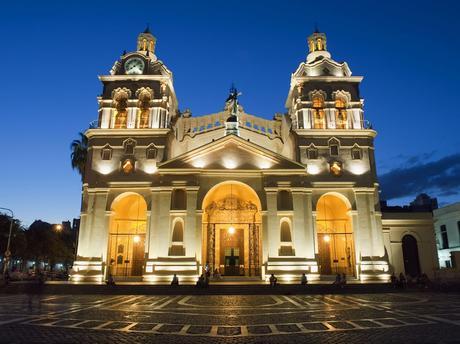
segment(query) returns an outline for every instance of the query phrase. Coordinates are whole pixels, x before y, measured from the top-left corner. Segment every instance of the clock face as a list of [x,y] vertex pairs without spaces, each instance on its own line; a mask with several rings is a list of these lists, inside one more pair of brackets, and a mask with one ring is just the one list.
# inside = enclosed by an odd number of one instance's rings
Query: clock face
[[142,74],[144,69],[144,62],[142,59],[137,57],[132,57],[134,58],[131,58],[126,61],[124,66],[126,74]]

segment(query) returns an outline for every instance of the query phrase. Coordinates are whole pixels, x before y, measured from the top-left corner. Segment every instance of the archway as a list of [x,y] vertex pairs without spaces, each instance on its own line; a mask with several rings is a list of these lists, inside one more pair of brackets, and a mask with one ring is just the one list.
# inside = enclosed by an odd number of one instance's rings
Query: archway
[[124,193],[114,200],[111,207],[112,215],[110,220],[109,241],[108,263],[110,267],[110,273],[115,276],[141,276],[143,272],[145,251],[146,217],[147,206],[143,197],[138,194],[132,193]]
[[261,203],[255,191],[247,185],[236,181],[229,181],[217,185],[208,191],[202,203],[203,214],[202,222],[203,226],[202,233],[203,243],[202,259],[212,274],[216,270],[223,276],[260,276],[261,258]]
[[320,271],[322,275],[329,275],[337,273],[351,275],[355,275],[355,256],[353,234],[351,219],[349,214],[350,206],[347,200],[340,195],[332,194],[324,194],[318,201],[316,209],[317,213],[316,223]]
[[420,276],[420,267],[418,249],[417,240],[411,235],[405,235],[402,240],[402,247],[404,264],[405,274],[414,277]]

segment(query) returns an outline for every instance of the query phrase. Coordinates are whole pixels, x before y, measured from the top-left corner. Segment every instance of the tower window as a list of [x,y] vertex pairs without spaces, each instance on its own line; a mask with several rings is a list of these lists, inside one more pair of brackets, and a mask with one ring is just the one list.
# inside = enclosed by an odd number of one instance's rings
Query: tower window
[[134,153],[135,146],[136,144],[134,140],[130,139],[124,142],[124,146],[125,154],[129,155],[133,155]]
[[440,227],[442,243],[442,249],[445,249],[449,248],[448,236],[447,231],[446,225],[441,225]]
[[330,156],[338,156],[339,154],[339,148],[340,144],[338,140],[334,138],[333,138],[329,140],[329,144]]
[[307,155],[308,159],[315,160],[313,159],[318,159],[318,149],[314,147],[309,147],[307,151]]
[[339,154],[339,146],[337,144],[333,144],[329,146],[330,150],[330,155],[333,156],[338,156]]
[[101,159],[104,160],[111,160],[112,156],[112,148],[109,146],[105,146],[101,151]]
[[358,147],[353,147],[351,151],[351,155],[353,160],[358,160],[362,159],[362,150]]
[[146,159],[156,159],[157,157],[158,149],[153,146],[149,146],[146,151]]

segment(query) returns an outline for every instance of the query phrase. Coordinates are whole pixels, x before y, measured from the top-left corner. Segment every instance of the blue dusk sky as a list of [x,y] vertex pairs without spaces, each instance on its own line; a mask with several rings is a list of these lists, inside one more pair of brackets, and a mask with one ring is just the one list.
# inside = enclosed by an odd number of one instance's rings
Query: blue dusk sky
[[241,102],[246,112],[270,119],[275,112],[283,112],[291,75],[305,58],[308,50],[306,39],[317,23],[320,30],[327,34],[329,50],[336,61],[347,61],[354,75],[364,76],[360,94],[365,100],[365,116],[377,131],[376,156],[383,197],[389,199],[391,204],[406,204],[422,191],[437,197],[442,205],[460,200],[459,106],[460,62],[460,2],[456,1],[242,1],[129,1],[10,1],[3,4],[0,12],[1,68],[1,132],[2,162],[0,172],[0,207],[12,208],[16,216],[28,225],[36,219],[57,222],[79,216],[81,187],[80,176],[70,168],[70,142],[97,117],[97,97],[102,88],[97,76],[106,74],[124,50],[134,50],[137,36],[148,23],[158,40],[156,54],[174,74],[174,83],[181,109],[190,108],[195,117],[221,110],[232,82],[243,92]]

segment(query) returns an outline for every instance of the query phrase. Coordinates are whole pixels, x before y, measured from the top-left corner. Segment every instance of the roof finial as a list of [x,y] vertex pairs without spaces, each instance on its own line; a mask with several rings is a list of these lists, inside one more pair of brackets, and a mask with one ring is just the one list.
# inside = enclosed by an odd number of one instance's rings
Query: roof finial
[[150,28],[150,24],[148,22],[146,28],[143,33],[146,33],[151,34]]
[[314,33],[319,33],[320,32],[318,26],[318,25],[315,21],[314,29]]

